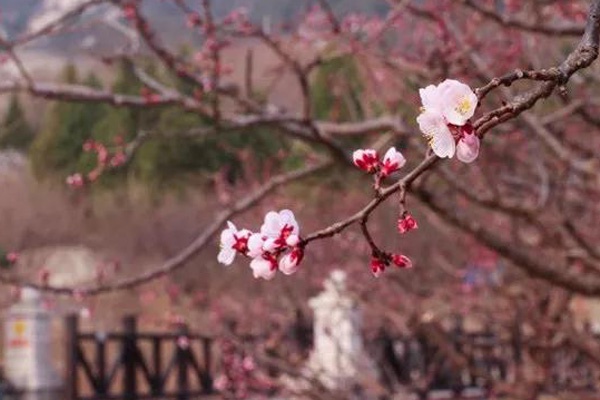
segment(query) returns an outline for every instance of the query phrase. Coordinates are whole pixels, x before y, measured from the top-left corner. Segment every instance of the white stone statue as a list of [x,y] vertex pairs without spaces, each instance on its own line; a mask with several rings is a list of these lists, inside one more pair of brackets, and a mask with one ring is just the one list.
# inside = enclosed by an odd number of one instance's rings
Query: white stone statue
[[372,361],[365,351],[361,335],[361,317],[356,303],[347,291],[346,280],[346,273],[336,269],[324,283],[324,291],[309,301],[309,306],[314,310],[314,347],[308,361],[307,367],[310,373],[328,388],[333,389],[342,389],[354,382],[364,383],[369,380],[377,380],[376,370]]

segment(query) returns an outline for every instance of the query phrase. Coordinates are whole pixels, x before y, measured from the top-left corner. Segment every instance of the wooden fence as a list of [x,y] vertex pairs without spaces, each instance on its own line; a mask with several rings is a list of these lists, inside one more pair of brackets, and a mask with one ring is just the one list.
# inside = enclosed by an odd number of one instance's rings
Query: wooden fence
[[203,335],[190,334],[186,326],[182,325],[175,333],[150,333],[137,331],[136,317],[128,316],[123,318],[121,332],[109,333],[89,333],[80,331],[77,316],[68,316],[65,321],[67,337],[66,356],[67,363],[65,388],[67,400],[92,400],[107,399],[116,400],[167,399],[187,400],[204,397],[213,393],[212,358],[212,339]]

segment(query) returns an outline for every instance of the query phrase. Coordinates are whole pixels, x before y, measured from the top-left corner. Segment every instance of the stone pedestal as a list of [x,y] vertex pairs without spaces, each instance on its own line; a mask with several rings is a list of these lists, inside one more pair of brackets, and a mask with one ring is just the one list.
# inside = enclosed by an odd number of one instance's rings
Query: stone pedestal
[[42,396],[46,392],[50,393],[61,389],[61,381],[58,374],[53,366],[52,359],[51,315],[43,306],[40,293],[31,289],[24,289],[21,296],[21,300],[9,309],[5,318],[4,368],[5,376],[14,388],[23,392],[36,392]]

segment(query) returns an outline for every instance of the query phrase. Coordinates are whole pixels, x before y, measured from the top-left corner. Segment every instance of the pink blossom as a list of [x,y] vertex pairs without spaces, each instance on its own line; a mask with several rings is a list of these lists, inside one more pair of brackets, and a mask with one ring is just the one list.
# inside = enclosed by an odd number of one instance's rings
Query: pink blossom
[[[439,157],[452,158],[456,152],[457,143],[467,134],[462,130],[457,128],[467,125],[469,120],[473,116],[478,103],[477,97],[467,84],[448,78],[437,86],[430,85],[419,91],[424,110],[417,118],[417,122],[433,151]],[[471,139],[466,143],[461,144],[459,160],[466,162],[472,162],[477,156],[479,146]]]
[[368,173],[372,173],[376,172],[379,165],[379,158],[376,150],[370,149],[358,149],[353,154],[353,160],[355,165]]
[[85,141],[82,147],[83,151],[88,152],[95,150],[96,146],[96,142],[92,139],[90,139]]
[[126,156],[124,152],[122,151],[118,151],[118,152],[114,154],[110,161],[110,165],[113,167],[117,167],[122,165],[124,164],[126,160]]
[[242,362],[243,369],[246,371],[253,371],[256,367],[256,365],[252,357],[248,356],[245,356]]
[[407,256],[400,254],[393,254],[392,256],[392,260],[395,265],[399,268],[412,268],[412,262]]
[[220,245],[221,249],[217,258],[219,262],[225,265],[229,265],[233,263],[237,252],[245,253],[248,249],[248,240],[251,234],[251,232],[245,229],[238,230],[232,222],[228,221],[228,228],[222,231],[220,239]]
[[406,233],[410,231],[418,228],[418,225],[416,220],[409,214],[407,213],[399,219],[397,227],[399,232],[402,234]]
[[83,186],[84,185],[84,181],[83,177],[80,173],[76,173],[76,174],[71,175],[66,178],[66,182],[70,187],[75,188],[79,188]]
[[[299,232],[299,226],[292,211],[286,209],[279,212],[271,211],[266,214],[263,225],[261,226],[260,233],[266,238],[265,242],[264,249],[268,251],[272,251],[283,247],[287,245],[287,240],[292,236],[298,236]],[[290,240],[293,243],[296,239],[292,237]]]
[[247,244],[248,249],[247,254],[249,257],[254,258],[259,257],[263,252],[263,248],[265,240],[262,235],[257,233],[252,233],[249,238]]
[[136,8],[133,4],[129,3],[125,3],[127,4],[123,5],[122,10],[126,19],[131,20],[135,19],[135,18],[137,14],[137,10]]
[[108,152],[106,148],[103,144],[97,142],[96,147],[97,157],[99,164],[105,164],[108,158]]
[[95,182],[99,177],[101,173],[101,169],[97,168],[87,174],[87,179],[91,182]]
[[185,349],[189,347],[190,343],[190,341],[188,337],[186,336],[179,336],[177,340],[177,346],[182,349]]
[[6,256],[6,260],[11,263],[14,263],[18,261],[20,254],[17,252],[9,252]]
[[406,163],[406,161],[403,155],[392,146],[385,154],[383,159],[381,171],[381,176],[386,177],[400,168]]
[[223,374],[221,374],[216,378],[214,382],[214,386],[217,391],[223,391],[228,388],[229,381],[227,377]]

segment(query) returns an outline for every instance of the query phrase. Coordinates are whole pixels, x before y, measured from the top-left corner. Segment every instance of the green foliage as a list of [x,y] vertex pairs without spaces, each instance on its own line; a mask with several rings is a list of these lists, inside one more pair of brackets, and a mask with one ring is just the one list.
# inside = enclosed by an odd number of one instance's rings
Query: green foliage
[[13,267],[15,262],[11,262],[9,258],[9,252],[2,248],[0,248],[0,269],[9,269]]
[[0,148],[10,148],[20,150],[26,150],[33,139],[34,132],[28,123],[22,108],[16,95],[12,95],[10,99],[8,109],[0,126]]
[[[209,127],[211,123],[198,114],[186,111],[177,106],[150,107],[141,109],[119,108],[105,105],[61,102],[53,104],[46,115],[43,127],[30,149],[30,157],[35,172],[41,177],[50,174],[63,176],[77,172],[87,173],[96,166],[96,154],[82,152],[83,145],[89,138],[102,143],[110,149],[115,147],[115,140],[118,135],[128,142],[142,132],[147,133],[146,138],[127,165],[121,168],[102,175],[96,187],[114,187],[128,180],[144,183],[152,188],[179,187],[190,178],[194,178],[226,168],[231,179],[236,180],[245,173],[239,157],[240,150],[252,150],[260,168],[263,160],[272,158],[286,143],[271,133],[258,130],[222,133],[208,130],[208,134],[196,135],[186,133],[204,127]],[[127,62],[118,66],[117,74],[112,91],[123,94],[139,94],[144,85],[136,78]],[[161,81],[185,91],[191,91],[189,84],[158,70],[153,64],[146,64],[146,71]],[[80,83],[74,66],[68,66],[63,73],[63,82]],[[101,87],[95,76],[91,75],[82,83],[92,87]]]

